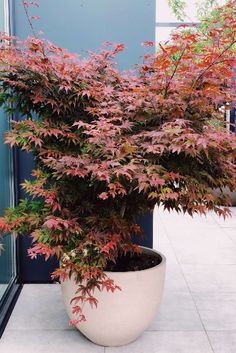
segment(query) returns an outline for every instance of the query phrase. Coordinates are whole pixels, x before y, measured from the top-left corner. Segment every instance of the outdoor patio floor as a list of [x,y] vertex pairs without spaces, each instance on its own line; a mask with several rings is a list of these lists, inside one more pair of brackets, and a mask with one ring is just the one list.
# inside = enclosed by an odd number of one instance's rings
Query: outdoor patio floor
[[146,332],[136,341],[127,346],[117,347],[103,347],[95,345],[82,336],[77,330],[68,326],[68,319],[63,306],[59,285],[33,284],[25,285],[22,291],[9,322],[0,342],[0,353],[66,353],[70,352],[85,353],[196,353],[236,353],[236,208],[232,208],[232,218],[225,221],[212,214],[205,217],[195,216],[194,218],[173,213],[164,212],[160,209],[155,211],[154,222],[154,247],[164,253],[167,258],[167,275],[164,296],[161,309],[155,320]]

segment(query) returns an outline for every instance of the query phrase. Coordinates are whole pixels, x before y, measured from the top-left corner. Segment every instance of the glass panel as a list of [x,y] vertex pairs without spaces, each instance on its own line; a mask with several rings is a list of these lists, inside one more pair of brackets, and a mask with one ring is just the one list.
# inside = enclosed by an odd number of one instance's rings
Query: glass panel
[[[8,147],[3,143],[4,137],[4,133],[8,128],[8,123],[5,115],[1,110],[0,115],[0,175],[0,215],[2,215],[4,208],[8,207],[13,204],[11,200],[12,196],[12,189],[11,184],[13,177],[12,173],[11,152]],[[0,258],[0,300],[7,288],[11,284],[15,277],[15,240],[13,235],[7,235],[2,242],[4,247],[4,251],[2,251]]]
[[[167,23],[174,22],[180,22],[175,16],[172,11],[168,4],[168,0],[156,0],[156,22],[163,22]],[[197,22],[198,20],[197,13],[199,6],[201,9],[201,4],[203,4],[207,2],[204,0],[185,0],[185,13],[186,15],[184,21],[187,22]],[[220,5],[224,5],[226,2],[226,0],[218,0],[214,3],[217,4],[214,6]]]
[[[13,175],[12,158],[12,154],[7,145],[4,144],[4,135],[5,131],[9,129],[9,123],[7,118],[4,112],[0,109],[0,216],[2,215],[4,208],[8,207],[12,205],[13,187],[12,189]],[[15,240],[13,235],[7,235],[2,241],[4,248],[0,256],[0,301],[3,296],[10,285],[14,280],[16,275],[16,271],[15,260],[16,256],[15,251]],[[7,2],[3,0],[0,0],[0,31],[4,31],[6,27],[4,21],[4,6]]]
[[178,21],[172,11],[168,4],[168,0],[156,0],[156,22],[176,22]]
[[170,38],[170,33],[176,28],[172,27],[156,27],[156,37],[155,35],[156,40],[156,44],[158,44],[160,42],[165,42],[169,40]]

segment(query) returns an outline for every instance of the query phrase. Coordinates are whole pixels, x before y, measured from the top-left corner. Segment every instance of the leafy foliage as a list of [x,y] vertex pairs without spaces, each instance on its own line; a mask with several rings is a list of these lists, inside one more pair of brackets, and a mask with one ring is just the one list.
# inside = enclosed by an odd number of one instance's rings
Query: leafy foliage
[[[78,283],[78,291],[72,301],[79,321],[85,320],[81,307],[86,303],[96,306],[97,302],[93,294],[94,289],[113,291],[120,288],[103,272],[108,261],[115,262],[119,255],[141,251],[131,240],[132,235],[140,236],[142,232],[136,221],[139,216],[154,208],[155,204],[162,205],[167,209],[188,212],[191,216],[195,213],[205,214],[209,209],[224,217],[229,214],[229,209],[218,206],[231,204],[227,197],[214,195],[213,188],[228,186],[232,190],[236,188],[236,169],[233,161],[236,154],[236,137],[214,121],[223,121],[218,107],[228,101],[235,105],[235,93],[232,88],[233,70],[235,66],[234,50],[236,39],[235,6],[233,2],[222,8],[220,22],[209,23],[207,33],[182,31],[173,34],[171,40],[159,49],[155,56],[146,55],[144,62],[135,73],[121,73],[114,67],[113,58],[125,48],[120,44],[110,47],[109,43],[98,53],[91,53],[84,59],[50,43],[37,38],[30,38],[23,43],[3,35],[0,44],[0,103],[8,110],[21,113],[22,121],[12,121],[12,130],[6,134],[6,144],[33,153],[35,161],[33,180],[24,182],[22,186],[30,196],[30,200],[22,200],[16,208],[6,210],[4,217],[0,219],[0,230],[2,234],[9,232],[29,234],[33,237],[34,243],[28,254],[33,258],[42,255],[46,258],[56,255],[63,264],[51,276],[62,280],[75,275]],[[198,42],[206,44],[200,48]],[[228,35],[223,34],[231,28]]]
[[185,12],[186,2],[187,1],[181,0],[168,0],[168,4],[178,20],[183,21],[186,16]]
[[[195,2],[194,6],[196,6],[197,14],[197,16],[199,20],[203,20],[205,18],[210,16],[212,12],[216,8],[220,8],[220,5],[218,0],[203,0]],[[187,3],[183,0],[168,0],[168,4],[174,14],[179,21],[183,21],[187,19],[191,21],[191,18],[188,18],[185,11]],[[226,1],[226,3],[230,3],[233,1],[231,0]]]

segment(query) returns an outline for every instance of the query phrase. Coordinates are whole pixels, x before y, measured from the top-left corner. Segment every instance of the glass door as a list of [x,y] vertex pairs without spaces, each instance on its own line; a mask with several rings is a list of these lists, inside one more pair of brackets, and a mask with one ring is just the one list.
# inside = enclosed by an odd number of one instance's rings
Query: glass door
[[[4,135],[5,131],[9,129],[9,120],[4,112],[0,109],[0,216],[2,216],[4,208],[8,207],[13,206],[14,194],[13,182],[14,178],[13,173],[13,169],[12,152],[7,145],[4,144]],[[16,277],[16,262],[15,239],[13,235],[9,234],[2,240],[4,250],[1,252],[0,259],[0,304],[11,286],[14,282]],[[0,31],[9,32],[8,1],[4,0],[0,0]]]
[[[4,113],[0,110],[0,215],[2,215],[4,208],[12,206],[13,202],[13,189],[12,185],[13,177],[13,169],[11,152],[7,146],[3,144],[5,131],[8,129],[9,125],[6,117]],[[15,239],[13,235],[9,234],[10,235],[5,236],[2,242],[4,250],[1,252],[0,259],[0,301],[3,296],[8,288],[14,280],[16,275],[15,262]]]

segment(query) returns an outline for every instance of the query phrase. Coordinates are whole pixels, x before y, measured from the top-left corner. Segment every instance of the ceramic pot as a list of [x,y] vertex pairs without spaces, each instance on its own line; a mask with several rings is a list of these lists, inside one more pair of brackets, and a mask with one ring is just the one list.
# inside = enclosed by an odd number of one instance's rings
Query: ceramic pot
[[[106,272],[109,278],[113,279],[115,283],[121,287],[121,291],[118,290],[113,293],[104,291],[95,290],[94,296],[98,299],[98,304],[97,308],[91,308],[90,305],[86,305],[83,311],[86,317],[87,321],[77,326],[78,330],[94,343],[104,346],[119,346],[127,344],[135,340],[141,333],[147,329],[155,317],[160,306],[164,284],[166,265],[166,261],[165,256],[151,249],[143,248],[144,252],[154,254],[162,260],[157,266],[147,269],[139,271],[119,272]],[[76,284],[72,279],[63,282],[61,285],[63,296],[67,312],[71,320],[76,319],[72,312],[72,305],[69,303],[74,296],[77,288]]]

